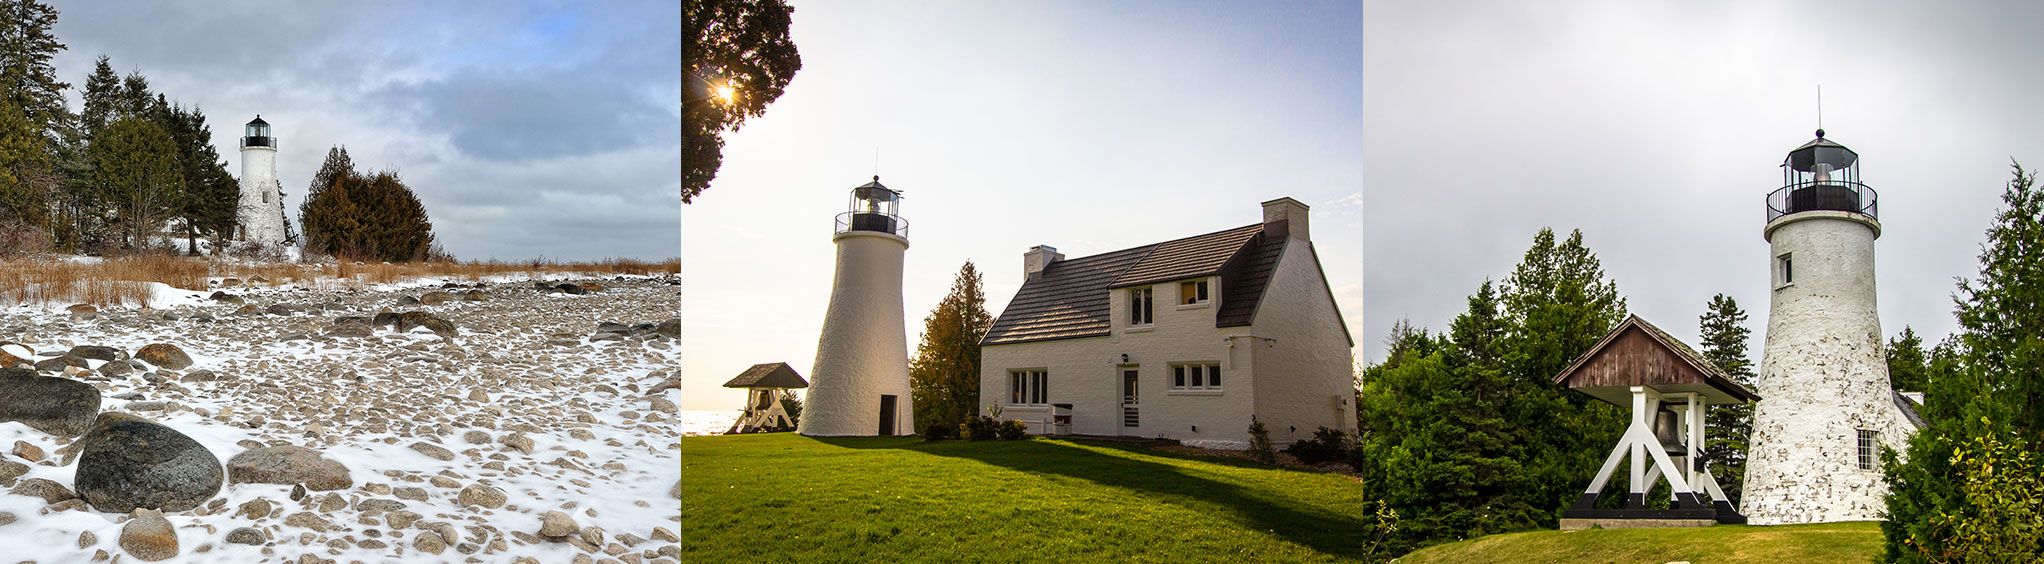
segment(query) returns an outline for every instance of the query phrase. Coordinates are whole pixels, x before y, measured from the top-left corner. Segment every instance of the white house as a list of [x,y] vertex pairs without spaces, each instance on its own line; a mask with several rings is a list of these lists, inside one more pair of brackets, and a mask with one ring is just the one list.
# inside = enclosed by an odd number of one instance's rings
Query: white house
[[1070,260],[1048,246],[1038,246],[1024,254],[1026,281],[982,340],[981,409],[1031,423],[1032,433],[1172,438],[1197,447],[1246,448],[1253,416],[1264,423],[1278,446],[1309,437],[1321,426],[1354,432],[1356,423],[1350,352],[1353,345],[1309,237],[1308,206],[1288,197],[1262,203],[1262,223]]

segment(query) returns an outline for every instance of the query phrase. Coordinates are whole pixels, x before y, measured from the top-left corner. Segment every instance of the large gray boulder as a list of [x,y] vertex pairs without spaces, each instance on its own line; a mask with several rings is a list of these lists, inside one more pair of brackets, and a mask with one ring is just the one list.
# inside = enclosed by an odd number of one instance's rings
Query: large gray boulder
[[141,508],[175,512],[196,508],[219,492],[224,476],[222,465],[212,452],[189,437],[169,427],[124,414],[110,413],[103,416],[79,442],[79,457],[74,484],[80,496],[95,509],[103,512],[126,513]]
[[0,368],[0,421],[14,421],[55,436],[75,437],[90,430],[99,410],[101,399],[99,391],[90,384],[65,378],[40,376],[34,370],[18,368]]
[[353,482],[349,469],[337,461],[324,457],[317,451],[302,447],[286,446],[252,448],[237,454],[228,461],[226,467],[230,483],[255,483],[291,485],[302,484],[308,489],[319,491],[343,490],[352,487]]

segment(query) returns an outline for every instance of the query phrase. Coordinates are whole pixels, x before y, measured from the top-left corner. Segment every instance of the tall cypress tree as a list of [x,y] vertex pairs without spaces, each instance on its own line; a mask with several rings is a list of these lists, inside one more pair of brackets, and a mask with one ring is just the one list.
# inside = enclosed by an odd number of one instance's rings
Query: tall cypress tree
[[[1709,434],[1704,450],[1704,456],[1710,459],[1710,472],[1728,498],[1736,505],[1743,498],[1743,478],[1746,464],[1753,406],[1745,403],[1712,406],[1707,410],[1706,424]],[[1752,332],[1745,326],[1748,316],[1730,296],[1719,294],[1711,299],[1699,320],[1703,356],[1739,384],[1750,388],[1755,384],[1752,363],[1747,353],[1747,340]]]
[[917,424],[927,429],[934,425],[950,430],[978,411],[981,361],[980,342],[995,321],[986,308],[981,276],[972,262],[967,261],[958,272],[950,291],[926,318],[922,339],[910,364],[911,391]]
[[299,221],[304,240],[304,248],[330,254],[335,247],[332,237],[338,232],[334,222],[338,218],[333,214],[315,211],[315,203],[331,201],[323,199],[323,195],[338,182],[356,173],[351,158],[344,147],[336,145],[331,148],[313,177],[300,208]]

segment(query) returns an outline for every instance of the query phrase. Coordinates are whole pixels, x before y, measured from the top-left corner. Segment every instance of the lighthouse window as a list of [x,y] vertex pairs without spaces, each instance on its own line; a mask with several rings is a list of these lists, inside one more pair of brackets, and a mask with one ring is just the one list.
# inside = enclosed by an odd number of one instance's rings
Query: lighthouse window
[[1130,325],[1149,325],[1153,323],[1153,290],[1149,287],[1131,289],[1129,293],[1130,303]]
[[1778,287],[1790,285],[1794,282],[1792,254],[1784,254],[1778,257]]
[[1011,372],[1011,390],[1010,405],[1042,405],[1047,404],[1047,372],[1042,370],[1016,370]]
[[1857,431],[1857,459],[1859,470],[1872,470],[1876,469],[1877,454],[1876,447],[1877,432],[1872,430],[1861,429]]

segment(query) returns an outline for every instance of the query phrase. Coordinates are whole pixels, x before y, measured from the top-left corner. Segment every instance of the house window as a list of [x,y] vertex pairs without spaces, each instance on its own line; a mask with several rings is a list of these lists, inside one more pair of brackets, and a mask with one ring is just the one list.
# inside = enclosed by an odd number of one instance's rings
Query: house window
[[1209,302],[1209,282],[1204,280],[1184,282],[1180,283],[1181,297],[1181,305],[1189,305]]
[[1217,391],[1221,390],[1221,373],[1220,366],[1216,363],[1189,363],[1172,365],[1172,373],[1171,390],[1186,390]]
[[1876,470],[1877,452],[1877,432],[1872,430],[1861,429],[1857,431],[1857,459],[1859,470]]
[[1043,405],[1048,403],[1047,392],[1047,372],[1042,370],[1015,370],[1010,372],[1011,376],[1011,388],[1010,405]]
[[1778,287],[1790,285],[1794,282],[1792,254],[1784,254],[1777,257]]
[[1153,289],[1148,287],[1130,289],[1129,293],[1130,305],[1129,325],[1148,325],[1153,323]]

